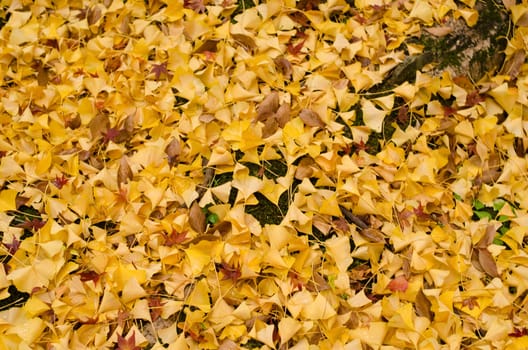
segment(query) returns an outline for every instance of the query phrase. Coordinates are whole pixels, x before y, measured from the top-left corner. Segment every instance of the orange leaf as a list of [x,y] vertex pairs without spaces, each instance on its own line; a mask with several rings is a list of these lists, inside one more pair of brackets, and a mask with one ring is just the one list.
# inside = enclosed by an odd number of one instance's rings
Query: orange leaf
[[407,289],[409,284],[405,277],[403,276],[399,276],[390,281],[387,287],[393,292],[398,292],[396,291],[405,292]]

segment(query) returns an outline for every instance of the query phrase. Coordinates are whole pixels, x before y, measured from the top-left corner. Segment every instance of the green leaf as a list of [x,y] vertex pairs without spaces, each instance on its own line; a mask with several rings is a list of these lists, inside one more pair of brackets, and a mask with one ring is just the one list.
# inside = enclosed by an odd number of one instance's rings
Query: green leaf
[[477,199],[475,200],[474,200],[473,204],[473,208],[477,210],[479,210],[485,208],[485,205]]
[[207,222],[213,225],[217,223],[218,223],[219,219],[218,215],[214,213],[210,213],[207,217]]
[[499,215],[497,219],[500,222],[505,222],[509,221],[509,217],[505,215]]
[[453,196],[456,200],[461,201],[462,201],[462,197],[458,194],[457,193],[453,193]]
[[488,218],[490,220],[494,219],[493,218],[492,214],[487,211],[474,211],[474,214],[480,219]]
[[493,202],[493,208],[495,211],[499,211],[503,208],[506,203],[506,201],[502,199],[498,199]]

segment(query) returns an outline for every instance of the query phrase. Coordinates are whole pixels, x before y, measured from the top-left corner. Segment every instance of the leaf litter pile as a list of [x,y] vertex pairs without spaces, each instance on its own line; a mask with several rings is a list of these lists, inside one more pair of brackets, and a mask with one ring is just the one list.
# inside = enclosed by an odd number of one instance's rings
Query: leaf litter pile
[[479,16],[472,1],[397,0],[319,1],[272,0],[259,4],[226,0],[45,1],[3,0],[1,12],[0,167],[0,349],[309,349],[430,349],[526,349],[528,344],[527,165],[528,68],[524,63],[528,32],[528,4],[505,1],[513,22],[501,74],[489,74],[478,82],[448,73],[430,74],[434,61],[411,80],[389,89],[375,90],[407,56],[419,54],[424,47],[416,40],[424,30],[439,37],[450,32],[443,24],[455,18],[474,26]]

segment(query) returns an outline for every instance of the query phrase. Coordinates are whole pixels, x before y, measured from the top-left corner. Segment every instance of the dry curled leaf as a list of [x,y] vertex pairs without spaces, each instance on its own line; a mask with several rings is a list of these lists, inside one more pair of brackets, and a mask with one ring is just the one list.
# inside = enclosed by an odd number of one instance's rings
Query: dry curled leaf
[[416,312],[418,316],[425,317],[430,320],[434,319],[433,318],[433,315],[431,311],[431,308],[432,304],[431,303],[424,293],[422,289],[420,289],[416,295],[414,303],[415,309],[416,307]]
[[205,233],[206,229],[206,217],[202,209],[199,205],[197,201],[194,201],[191,206],[189,210],[189,223],[192,229],[200,234]]
[[432,35],[438,37],[442,37],[447,35],[453,32],[453,28],[449,26],[436,26],[438,27],[433,27],[425,28],[425,32],[426,31]]
[[177,162],[181,152],[181,147],[179,139],[173,138],[170,143],[166,146],[165,151],[166,154],[168,158],[168,162],[171,167],[174,166]]
[[366,228],[360,231],[361,235],[371,242],[376,243],[380,243],[385,241],[385,237],[381,231],[373,228]]
[[235,41],[237,43],[241,46],[247,51],[250,52],[254,52],[257,48],[257,46],[254,40],[251,36],[243,34],[232,34],[232,37]]
[[264,99],[259,105],[257,109],[257,121],[264,121],[269,118],[273,116],[274,112],[279,108],[279,95],[275,90],[268,95]]
[[496,263],[492,255],[489,251],[489,250],[484,248],[480,248],[479,250],[478,248],[478,261],[480,265],[484,271],[485,272],[492,277],[498,277],[501,275],[499,275]]
[[284,56],[280,56],[276,58],[275,57],[274,62],[275,64],[280,73],[287,79],[291,79],[293,71],[293,67],[289,60],[283,57]]
[[117,177],[117,181],[118,185],[124,184],[125,183],[129,180],[133,180],[133,173],[131,168],[125,156],[124,156],[122,157],[121,157],[118,169]]
[[290,122],[291,116],[291,109],[289,104],[285,103],[284,103],[282,104],[281,104],[277,111],[276,111],[274,116],[277,123],[280,128],[284,128],[284,127],[289,120]]
[[302,109],[299,115],[299,116],[304,123],[308,126],[313,127],[324,127],[325,123],[321,120],[320,116],[315,112],[309,109]]

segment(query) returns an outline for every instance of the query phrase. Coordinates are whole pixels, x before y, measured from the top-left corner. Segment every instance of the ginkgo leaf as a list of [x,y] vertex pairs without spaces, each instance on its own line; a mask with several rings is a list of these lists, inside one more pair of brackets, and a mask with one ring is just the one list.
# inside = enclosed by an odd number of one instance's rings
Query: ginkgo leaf
[[300,113],[299,114],[300,119],[308,126],[313,127],[323,127],[326,125],[325,124],[317,113],[309,109],[302,109]]
[[388,288],[393,292],[406,292],[409,286],[409,283],[405,277],[403,276],[399,276],[397,277],[396,277],[390,281],[387,287]]

